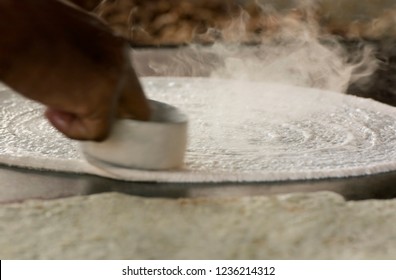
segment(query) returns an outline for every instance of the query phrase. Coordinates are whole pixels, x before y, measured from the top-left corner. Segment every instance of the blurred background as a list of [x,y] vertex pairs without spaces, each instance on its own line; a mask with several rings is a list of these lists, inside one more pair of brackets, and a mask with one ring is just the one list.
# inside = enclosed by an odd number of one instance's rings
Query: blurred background
[[108,23],[113,29],[136,45],[175,45],[189,43],[208,43],[218,39],[229,40],[227,34],[211,33],[210,29],[221,31],[227,30],[236,19],[243,20],[246,28],[246,42],[258,42],[263,35],[269,36],[273,35],[282,28],[285,19],[300,21],[316,20],[324,33],[338,34],[349,39],[355,38],[378,39],[395,35],[396,11],[395,2],[391,0],[347,0],[209,0],[70,0],[73,2],[96,14]]
[[[155,58],[159,52],[172,48],[178,48],[189,45],[210,46],[216,43],[255,46],[271,43],[281,45],[285,42],[306,36],[314,37],[326,47],[331,47],[333,52],[336,41],[338,53],[340,49],[348,54],[342,54],[342,61],[355,64],[354,73],[348,75],[341,73],[347,81],[347,86],[325,88],[364,97],[369,97],[391,105],[396,105],[396,2],[391,0],[221,0],[69,0],[91,12],[105,21],[115,32],[128,40],[134,49],[156,48],[160,50],[143,56],[147,64],[147,57]],[[172,72],[169,68],[160,75],[180,75],[180,73]],[[146,67],[145,75],[159,74]],[[368,56],[373,56],[375,61],[368,62]],[[188,74],[195,71],[201,66],[197,65]],[[336,79],[333,83],[345,83]],[[198,74],[206,73],[198,70]],[[366,48],[370,48],[369,55]]]

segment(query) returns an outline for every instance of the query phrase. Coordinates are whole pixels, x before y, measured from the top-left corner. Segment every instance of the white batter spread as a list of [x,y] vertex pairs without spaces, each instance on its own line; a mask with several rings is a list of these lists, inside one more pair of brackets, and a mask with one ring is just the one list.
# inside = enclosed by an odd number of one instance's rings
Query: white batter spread
[[150,98],[177,106],[189,115],[189,141],[184,169],[165,171],[131,170],[103,170],[92,166],[86,162],[79,150],[79,143],[65,138],[48,124],[42,115],[44,109],[41,105],[25,99],[5,88],[0,91],[0,162],[7,165],[29,168],[78,173],[85,173],[132,181],[182,182],[268,181],[357,176],[396,170],[396,108],[370,100],[327,91],[266,83],[198,78],[143,78],[142,82],[147,93]]

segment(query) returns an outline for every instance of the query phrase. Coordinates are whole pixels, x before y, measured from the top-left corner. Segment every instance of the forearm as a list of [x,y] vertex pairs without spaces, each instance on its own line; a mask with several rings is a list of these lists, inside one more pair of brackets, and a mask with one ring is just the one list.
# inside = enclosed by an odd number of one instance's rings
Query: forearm
[[57,29],[62,32],[52,13],[46,11],[53,10],[55,6],[59,4],[56,0],[0,0],[0,16],[2,24],[0,24],[0,79],[7,81],[14,76],[13,72],[22,70],[21,67],[30,64],[35,64],[47,58],[50,59],[51,51],[57,45],[50,42],[56,39],[51,34],[55,33],[51,30]]
[[84,66],[87,70],[96,69],[110,68],[121,63],[122,58],[113,54],[117,54],[113,49],[121,48],[122,42],[117,43],[118,39],[113,36],[108,28],[101,22],[91,17],[83,11],[74,8],[56,0],[0,0],[0,17],[5,24],[0,24],[0,80],[22,93],[34,86],[40,92],[39,86],[46,86],[37,80],[46,79],[46,85],[53,79],[69,79],[56,74],[57,69],[69,70],[71,77],[76,71],[76,67]]
[[21,9],[21,4],[31,2],[23,0],[22,1],[4,0],[0,0],[0,16],[1,20],[0,29],[0,79],[4,79],[6,75],[10,72],[14,59],[18,54],[22,53],[28,41],[31,40],[32,34],[26,30],[26,21],[29,21],[31,16],[27,13],[29,5]]

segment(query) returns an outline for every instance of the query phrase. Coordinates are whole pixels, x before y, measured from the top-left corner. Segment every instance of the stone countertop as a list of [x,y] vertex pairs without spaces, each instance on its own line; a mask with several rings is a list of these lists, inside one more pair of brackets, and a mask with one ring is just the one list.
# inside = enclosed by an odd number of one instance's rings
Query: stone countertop
[[396,259],[396,200],[369,200],[357,202],[347,202],[339,195],[329,192],[318,193],[251,197],[229,198],[174,199],[142,198],[115,193],[100,194],[47,201],[28,201],[24,203],[0,205],[0,259]]

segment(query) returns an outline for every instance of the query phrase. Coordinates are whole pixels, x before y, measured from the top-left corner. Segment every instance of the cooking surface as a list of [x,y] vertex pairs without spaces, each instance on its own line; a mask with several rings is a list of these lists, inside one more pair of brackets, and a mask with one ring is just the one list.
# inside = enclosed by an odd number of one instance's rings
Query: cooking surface
[[[349,199],[388,198],[396,197],[396,191],[392,187],[396,176],[396,172],[354,178],[323,180],[244,184],[162,184],[152,183],[130,183],[86,175],[75,175],[62,173],[42,172],[6,167],[1,167],[0,172],[1,181],[0,186],[0,202],[19,201],[30,198],[42,198],[46,199],[79,195],[85,195],[104,192],[119,192],[136,195],[152,197],[185,197],[263,195],[281,193],[327,190],[337,192]],[[152,75],[144,62],[150,57],[150,51],[135,52],[134,59],[139,73],[144,75],[145,73]],[[153,51],[158,55],[153,58],[163,61],[165,56],[157,51]]]
[[42,172],[16,168],[3,167],[0,170],[1,183],[0,188],[0,203],[19,202],[29,198],[34,199],[52,199],[80,195],[87,195],[108,192],[115,192],[146,197],[156,197],[179,198],[188,197],[192,198],[201,197],[232,197],[268,195],[297,192],[333,191],[342,195],[348,200],[379,199],[387,199],[396,197],[396,189],[394,185],[396,178],[396,172],[387,173],[369,176],[341,179],[283,182],[268,183],[232,184],[227,183],[217,184],[170,184],[125,182],[88,175],[80,175],[50,172]]

